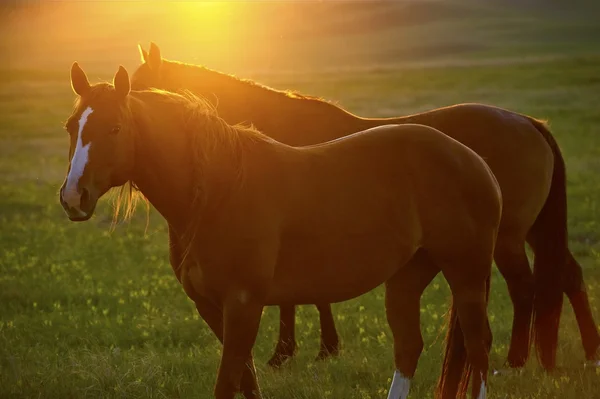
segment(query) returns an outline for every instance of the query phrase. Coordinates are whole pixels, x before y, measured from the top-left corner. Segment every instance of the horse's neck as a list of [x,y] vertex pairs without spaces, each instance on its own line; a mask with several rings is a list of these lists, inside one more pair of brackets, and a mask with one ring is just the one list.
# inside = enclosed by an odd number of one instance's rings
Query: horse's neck
[[177,226],[184,224],[189,216],[188,212],[193,194],[190,188],[191,177],[190,157],[186,147],[185,135],[177,131],[177,123],[167,117],[152,117],[157,114],[164,115],[164,113],[154,111],[140,101],[132,99],[132,109],[138,131],[135,147],[135,166],[132,180],[142,193],[170,224]]
[[203,97],[217,107],[220,116],[231,125],[252,121],[255,116],[254,109],[259,109],[272,101],[273,95],[278,96],[277,92],[264,92],[261,88],[222,73],[204,68],[183,64],[166,62],[164,66],[165,80],[167,82],[168,90],[175,91],[186,88]]
[[244,81],[231,76],[203,68],[174,64],[169,66],[167,80],[175,83],[168,90],[187,88],[213,102],[217,107],[220,116],[230,124],[250,123],[263,133],[284,143],[294,145],[314,144],[343,136],[372,126],[371,124],[333,105],[320,100],[295,98],[274,90]]
[[[283,93],[250,83],[222,73],[203,68],[173,64],[167,66],[168,72],[167,80],[175,83],[168,89],[175,91],[183,88],[187,88],[213,102],[218,108],[219,115],[231,125],[239,123],[251,123],[263,133],[277,140],[290,145],[298,146],[321,143],[380,125],[413,123],[415,115],[395,118],[361,118],[327,102],[311,99],[293,98]],[[433,116],[429,117],[428,114],[417,115],[418,123],[428,123]]]
[[[166,103],[155,103],[151,105],[135,99],[132,108],[139,131],[136,140],[134,182],[142,193],[167,221],[179,231],[183,231],[189,228],[191,219],[202,219],[216,210],[228,197],[240,178],[241,159],[238,148],[227,144],[227,140],[213,143],[218,147],[213,149],[218,155],[212,156],[205,164],[200,164],[192,142],[192,135],[204,136],[199,126],[195,132],[186,131],[194,126],[186,127],[177,109],[168,110],[169,107],[178,107],[182,104]],[[242,135],[240,143],[253,141],[253,138]]]

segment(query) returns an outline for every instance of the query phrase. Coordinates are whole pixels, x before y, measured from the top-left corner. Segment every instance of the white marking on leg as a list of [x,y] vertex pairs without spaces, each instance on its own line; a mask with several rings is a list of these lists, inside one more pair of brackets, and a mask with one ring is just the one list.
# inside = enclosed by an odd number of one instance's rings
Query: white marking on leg
[[483,377],[483,373],[480,374],[481,378],[481,382],[480,391],[478,396],[477,399],[486,399],[486,388],[485,381]]
[[71,168],[68,175],[63,196],[64,201],[70,206],[74,208],[79,208],[80,204],[80,195],[77,189],[77,185],[85,169],[88,159],[89,150],[91,143],[87,143],[84,147],[82,143],[82,136],[83,130],[89,116],[93,111],[92,107],[88,107],[83,112],[79,120],[78,127],[78,133],[76,145],[73,157],[71,161]]
[[408,395],[410,387],[410,379],[406,377],[397,369],[394,374],[391,386],[388,395],[387,399],[406,399]]

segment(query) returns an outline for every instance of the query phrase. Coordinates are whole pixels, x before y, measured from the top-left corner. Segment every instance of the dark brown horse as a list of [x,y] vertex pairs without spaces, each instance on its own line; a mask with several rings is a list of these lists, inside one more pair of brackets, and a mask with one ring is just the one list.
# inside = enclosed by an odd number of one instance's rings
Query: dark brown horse
[[[152,43],[149,53],[140,48],[144,62],[132,76],[132,87],[139,89],[153,87],[174,91],[185,89],[209,99],[217,99],[219,114],[229,123],[250,122],[265,134],[289,145],[316,144],[379,125],[415,123],[432,126],[471,148],[485,159],[499,181],[503,196],[503,214],[494,259],[508,286],[514,309],[514,316],[508,362],[512,367],[519,367],[525,364],[529,354],[532,311],[534,316],[533,335],[541,363],[547,369],[554,368],[563,291],[567,294],[576,315],[587,360],[598,359],[600,339],[590,308],[581,268],[567,247],[567,212],[565,166],[560,150],[545,124],[530,117],[494,107],[478,104],[464,104],[404,117],[385,119],[369,119],[357,117],[336,106],[318,99],[289,94],[201,67],[162,59],[159,48]],[[294,308],[281,306],[280,340],[270,364],[277,365],[293,354],[296,347],[294,336]],[[321,357],[338,352],[338,339],[330,307],[326,304],[318,304],[321,323]],[[405,318],[419,319],[419,296],[438,271],[431,267],[411,271],[418,287],[413,298],[406,298]],[[412,376],[420,351],[407,353],[405,375]],[[535,254],[533,275],[525,251],[527,241]],[[410,333],[421,340],[420,331],[415,330]]]
[[[215,390],[217,399],[233,399],[240,390],[247,399],[261,397],[251,354],[264,306],[339,302],[355,297],[386,283],[386,314],[394,337],[396,365],[399,369],[403,353],[416,339],[405,332],[418,327],[418,320],[405,318],[407,275],[421,268],[441,270],[452,289],[453,301],[448,349],[439,384],[439,392],[445,399],[462,395],[471,373],[473,398],[485,398],[491,333],[486,312],[492,256],[501,216],[502,201],[498,183],[486,163],[474,151],[432,128],[416,124],[382,126],[316,146],[292,147],[278,142],[253,129],[226,124],[210,106],[194,97],[157,90],[130,92],[129,76],[122,66],[114,77],[114,85],[103,83],[92,85],[76,62],[71,69],[71,84],[79,98],[66,126],[71,136],[68,174],[60,191],[60,201],[71,221],[85,221],[92,216],[97,200],[111,188],[132,182],[169,223],[172,266],[187,295],[195,302],[198,311],[224,345]],[[409,381],[396,370],[389,397],[406,398]]]

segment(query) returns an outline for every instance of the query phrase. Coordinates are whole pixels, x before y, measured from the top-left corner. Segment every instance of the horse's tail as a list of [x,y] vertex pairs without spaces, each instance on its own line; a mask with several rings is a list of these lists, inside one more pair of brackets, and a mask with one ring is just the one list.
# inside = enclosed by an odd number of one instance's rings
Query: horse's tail
[[567,207],[565,163],[557,143],[544,122],[528,117],[529,120],[545,139],[552,151],[554,158],[554,166],[550,190],[545,203],[528,234],[528,240],[534,251],[534,278],[535,284],[532,334],[539,361],[545,369],[550,370],[555,367],[559,325],[562,308],[563,296],[563,281],[568,249],[567,226]]
[[462,397],[466,394],[469,378],[471,373],[471,369],[467,362],[467,356],[463,332],[459,322],[457,308],[453,298],[448,321],[449,325],[446,337],[446,347],[442,369],[438,384],[436,391],[436,398],[448,399]]
[[[456,306],[453,299],[449,317],[449,325],[446,340],[446,348],[442,371],[436,391],[436,398],[443,399],[465,398],[468,387],[469,380],[472,373],[472,367],[467,361],[467,353],[464,341],[464,337],[462,329],[460,325]],[[489,296],[491,280],[491,276],[488,276],[486,283],[486,305],[489,301]],[[491,340],[485,344],[489,353],[491,346]]]

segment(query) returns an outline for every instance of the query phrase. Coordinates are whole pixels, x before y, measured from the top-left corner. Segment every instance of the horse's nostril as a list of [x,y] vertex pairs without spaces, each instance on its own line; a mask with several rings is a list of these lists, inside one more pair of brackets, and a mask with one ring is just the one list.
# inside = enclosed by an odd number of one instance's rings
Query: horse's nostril
[[80,207],[82,210],[87,209],[90,199],[90,194],[88,189],[84,188],[82,188],[81,191],[80,203]]

